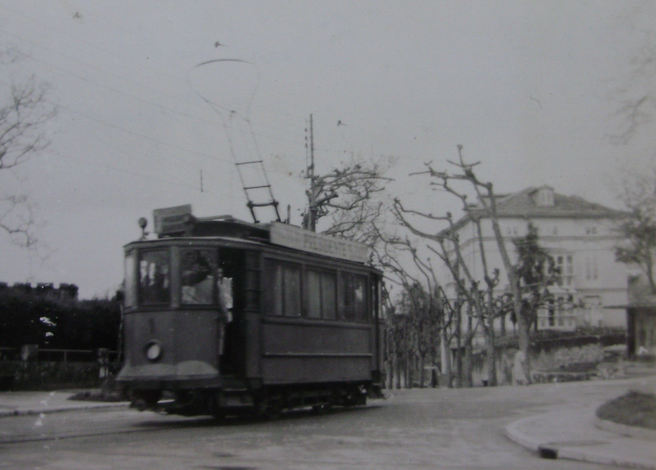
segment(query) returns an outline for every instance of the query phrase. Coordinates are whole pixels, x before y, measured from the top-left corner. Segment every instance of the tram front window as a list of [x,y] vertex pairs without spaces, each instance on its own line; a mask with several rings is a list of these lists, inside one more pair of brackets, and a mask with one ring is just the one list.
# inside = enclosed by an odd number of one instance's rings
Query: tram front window
[[213,251],[200,249],[187,249],[182,252],[181,269],[182,303],[195,305],[202,304],[212,304],[214,297],[214,289],[216,273],[216,264],[212,252]]
[[170,300],[170,273],[169,254],[168,250],[154,250],[142,252],[139,259],[139,304],[146,305],[167,304]]

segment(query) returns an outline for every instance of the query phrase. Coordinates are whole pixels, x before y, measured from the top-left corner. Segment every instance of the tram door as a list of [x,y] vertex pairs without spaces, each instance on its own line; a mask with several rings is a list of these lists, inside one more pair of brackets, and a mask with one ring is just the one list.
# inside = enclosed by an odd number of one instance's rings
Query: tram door
[[220,248],[218,265],[220,278],[219,291],[220,300],[227,312],[228,321],[225,326],[222,353],[220,357],[220,374],[225,375],[244,375],[245,341],[243,307],[244,277],[244,251],[227,248]]

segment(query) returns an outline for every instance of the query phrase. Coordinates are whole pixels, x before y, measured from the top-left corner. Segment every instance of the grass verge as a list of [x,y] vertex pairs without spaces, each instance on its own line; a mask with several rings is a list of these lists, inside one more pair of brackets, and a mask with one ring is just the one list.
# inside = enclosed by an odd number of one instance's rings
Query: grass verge
[[635,391],[629,391],[628,393],[620,397],[610,400],[597,409],[596,414],[598,418],[626,425],[639,427],[656,430],[656,395],[650,393],[646,393]]

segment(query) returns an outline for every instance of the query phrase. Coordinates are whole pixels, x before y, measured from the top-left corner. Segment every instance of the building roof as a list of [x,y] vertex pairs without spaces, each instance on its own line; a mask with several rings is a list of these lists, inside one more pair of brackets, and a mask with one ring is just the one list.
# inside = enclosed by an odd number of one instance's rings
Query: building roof
[[[537,187],[530,187],[515,193],[495,195],[497,210],[497,217],[502,218],[523,218],[527,219],[542,218],[588,219],[593,218],[601,219],[608,218],[617,218],[625,216],[625,212],[609,208],[600,204],[590,202],[578,196],[566,196],[555,192],[552,187],[545,185]],[[470,213],[465,215],[454,224],[454,229],[458,230],[471,219],[470,215],[478,214],[483,218],[488,217],[483,210],[482,201],[476,203],[469,206]],[[537,196],[544,191],[552,193],[552,197],[547,204],[541,204]],[[446,229],[439,233],[446,233],[450,229]],[[489,197],[483,197],[484,200],[489,201]]]
[[[554,192],[552,187],[547,186],[531,187],[515,193],[496,197],[498,217],[522,217],[527,218],[552,217],[575,218],[615,218],[625,214],[621,211],[615,210],[596,203],[590,202],[578,196],[567,196]],[[547,190],[553,192],[553,204],[541,205],[536,201],[536,194],[541,190]],[[473,209],[482,208],[480,201]]]

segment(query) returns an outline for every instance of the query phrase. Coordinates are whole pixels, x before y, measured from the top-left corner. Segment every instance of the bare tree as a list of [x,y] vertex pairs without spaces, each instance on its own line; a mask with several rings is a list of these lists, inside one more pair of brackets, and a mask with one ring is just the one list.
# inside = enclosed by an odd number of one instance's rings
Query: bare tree
[[[449,193],[461,201],[465,214],[474,225],[482,269],[483,279],[477,279],[470,269],[460,249],[457,229],[451,215],[441,216],[407,209],[397,200],[395,206],[397,215],[414,234],[436,243],[438,248],[431,246],[431,250],[442,258],[451,273],[460,294],[464,295],[477,323],[483,330],[486,339],[487,361],[490,385],[496,385],[496,366],[494,344],[495,337],[494,320],[511,308],[517,320],[519,345],[521,350],[528,356],[530,322],[522,308],[519,276],[515,267],[512,263],[506,244],[501,232],[497,210],[497,199],[491,182],[483,182],[476,176],[474,169],[480,162],[469,164],[463,159],[462,146],[458,146],[459,160],[451,163],[457,169],[453,172],[435,170],[429,163],[426,171],[421,173],[431,176],[431,185]],[[485,251],[481,223],[483,219],[490,221],[495,240],[509,283],[509,295],[498,294],[499,269],[489,269]],[[425,220],[448,223],[448,228],[436,234],[421,229],[409,219],[413,215]],[[464,182],[467,188],[474,191],[479,203],[472,206],[468,201],[466,190],[456,186],[460,182]]]
[[[22,83],[9,86],[0,97],[0,170],[9,170],[18,166],[34,155],[45,149],[49,144],[44,131],[44,124],[56,115],[56,108],[46,100],[48,86],[37,82],[33,76]],[[36,244],[35,207],[24,194],[12,194],[2,193],[0,197],[0,228],[8,234],[13,243],[32,250]],[[15,61],[15,55],[5,53],[1,65]]]
[[629,55],[627,66],[629,72],[616,92],[615,97],[619,102],[616,113],[620,120],[616,130],[609,135],[611,142],[622,145],[626,144],[636,136],[641,129],[654,123],[656,119],[656,26],[656,17],[653,7],[643,4],[629,5],[628,3],[626,13],[620,20],[626,29],[637,35],[641,44],[633,55]]
[[383,175],[393,163],[392,160],[386,161],[357,162],[353,158],[350,162],[345,163],[323,175],[315,175],[313,165],[309,167],[306,177],[310,180],[310,187],[307,191],[308,206],[303,216],[303,227],[312,231],[316,231],[319,220],[326,217],[330,219],[330,225],[323,233],[357,241],[369,242],[373,233],[371,224],[379,219],[383,205],[383,201],[375,200],[375,197],[384,191],[384,184],[392,180]]
[[385,271],[387,281],[402,288],[400,302],[395,311],[404,311],[408,313],[408,334],[414,339],[410,343],[421,364],[420,369],[420,382],[423,387],[425,381],[424,372],[427,359],[434,365],[438,356],[441,361],[441,381],[451,387],[452,368],[449,347],[455,333],[450,327],[458,310],[448,302],[438,281],[436,271],[429,257],[421,255],[416,243],[405,237],[384,233],[376,227],[379,243],[374,250],[375,264]]
[[654,270],[656,247],[656,169],[649,170],[625,179],[623,186],[623,192],[620,197],[628,210],[627,216],[619,220],[616,230],[626,239],[615,248],[615,254],[618,261],[639,266],[647,278],[652,293],[656,294],[656,283]]

